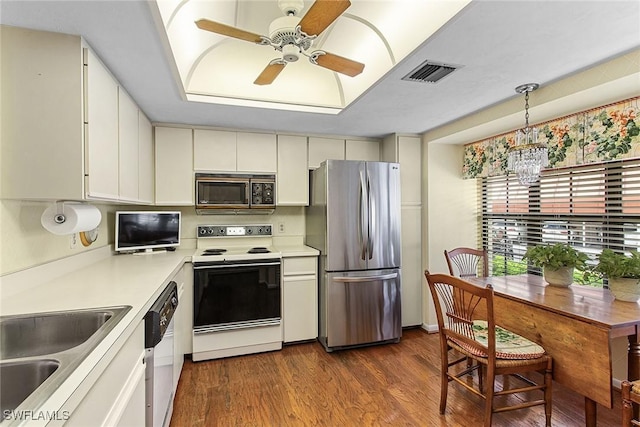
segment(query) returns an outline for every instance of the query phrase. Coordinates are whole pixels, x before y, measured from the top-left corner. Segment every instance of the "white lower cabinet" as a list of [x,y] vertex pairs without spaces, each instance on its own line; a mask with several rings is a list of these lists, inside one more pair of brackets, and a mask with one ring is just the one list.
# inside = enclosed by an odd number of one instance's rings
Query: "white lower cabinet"
[[283,257],[283,339],[284,343],[316,339],[318,332],[317,297],[317,256],[307,256],[303,257]]
[[67,403],[69,406],[61,409],[69,411],[70,416],[64,426],[112,426],[135,427],[144,426],[145,420],[145,366],[143,362],[144,358],[144,321],[141,321],[132,334],[93,384],[86,390],[82,384]]

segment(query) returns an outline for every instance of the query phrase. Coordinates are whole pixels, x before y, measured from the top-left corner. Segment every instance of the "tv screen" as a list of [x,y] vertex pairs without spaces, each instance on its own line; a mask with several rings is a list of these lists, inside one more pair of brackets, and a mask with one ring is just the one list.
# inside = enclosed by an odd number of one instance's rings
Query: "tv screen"
[[171,248],[179,246],[180,242],[181,220],[181,213],[178,211],[116,211],[115,246],[116,251],[130,251],[132,252],[144,250],[150,251],[157,248]]

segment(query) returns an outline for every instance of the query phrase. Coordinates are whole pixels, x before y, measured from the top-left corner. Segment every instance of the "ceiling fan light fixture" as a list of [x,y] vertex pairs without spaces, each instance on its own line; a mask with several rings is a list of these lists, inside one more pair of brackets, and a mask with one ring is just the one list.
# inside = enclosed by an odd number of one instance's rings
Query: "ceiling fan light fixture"
[[296,46],[292,44],[288,44],[284,46],[283,46],[282,50],[283,56],[283,60],[287,62],[296,62],[299,58],[300,53],[300,49]]

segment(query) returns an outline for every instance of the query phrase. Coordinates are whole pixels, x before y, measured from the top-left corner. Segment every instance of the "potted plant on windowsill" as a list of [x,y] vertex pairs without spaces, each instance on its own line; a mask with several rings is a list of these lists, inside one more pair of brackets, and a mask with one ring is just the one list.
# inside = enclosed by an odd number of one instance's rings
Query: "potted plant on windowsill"
[[609,288],[615,298],[622,301],[635,302],[640,298],[640,253],[636,251],[631,252],[631,256],[627,256],[621,253],[617,253],[610,249],[603,249],[602,253],[598,256],[598,263],[592,270],[608,278]]
[[530,247],[526,252],[523,259],[527,259],[532,264],[538,267],[542,267],[544,278],[550,285],[556,286],[567,287],[573,283],[573,277],[574,269],[585,270],[588,257],[587,255],[566,244],[559,243],[552,245],[545,245]]

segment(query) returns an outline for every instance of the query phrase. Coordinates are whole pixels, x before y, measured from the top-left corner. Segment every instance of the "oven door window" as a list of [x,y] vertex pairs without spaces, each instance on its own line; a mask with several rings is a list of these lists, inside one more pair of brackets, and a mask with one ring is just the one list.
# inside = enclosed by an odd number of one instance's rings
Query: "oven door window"
[[200,268],[194,269],[194,327],[214,326],[223,324],[247,322],[268,319],[276,319],[281,317],[281,307],[280,264],[272,265],[257,264],[255,265]]

